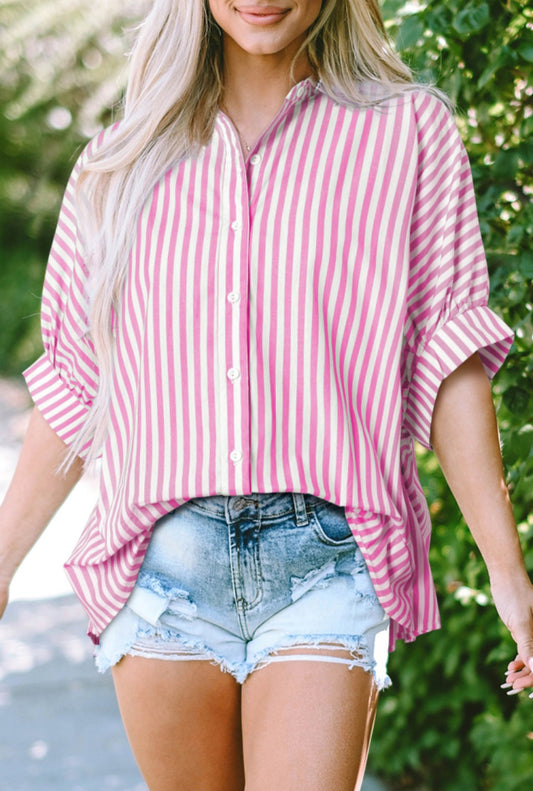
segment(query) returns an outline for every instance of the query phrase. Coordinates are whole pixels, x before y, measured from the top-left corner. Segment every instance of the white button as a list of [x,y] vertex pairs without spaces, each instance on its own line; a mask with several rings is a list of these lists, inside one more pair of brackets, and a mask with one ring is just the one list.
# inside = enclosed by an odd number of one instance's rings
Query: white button
[[298,87],[296,93],[297,97],[300,98],[302,97],[305,91],[305,87],[301,85],[301,86]]
[[260,163],[261,161],[261,155],[257,154],[255,154],[251,156],[250,161],[252,165],[255,165]]
[[240,299],[240,293],[238,292],[233,291],[228,294],[227,298],[231,303],[235,303],[239,301]]
[[237,462],[241,460],[243,455],[240,451],[236,450],[233,450],[230,454],[230,458],[233,462]]
[[236,220],[232,222],[231,225],[232,230],[237,231],[241,229],[242,225],[242,223],[238,220]]
[[227,371],[227,375],[230,380],[234,380],[240,377],[240,370],[237,368],[232,367]]

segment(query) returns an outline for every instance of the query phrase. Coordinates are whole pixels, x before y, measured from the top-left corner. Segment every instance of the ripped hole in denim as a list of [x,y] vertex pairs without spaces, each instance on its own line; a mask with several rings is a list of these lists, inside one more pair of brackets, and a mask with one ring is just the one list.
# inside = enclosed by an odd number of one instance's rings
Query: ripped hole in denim
[[371,657],[366,640],[362,637],[343,638],[341,642],[329,642],[324,640],[324,635],[316,639],[312,637],[293,638],[293,642],[287,645],[282,645],[257,657],[254,662],[249,664],[248,673],[256,671],[267,667],[274,663],[298,661],[311,662],[319,662],[344,665],[350,670],[357,667],[371,674],[379,692],[391,685],[391,680],[387,675],[379,672],[376,661]]
[[128,649],[128,655],[169,661],[208,661],[222,671],[236,675],[236,668],[222,656],[206,646],[200,641],[189,640],[173,633],[166,631],[144,629],[140,632],[135,641]]

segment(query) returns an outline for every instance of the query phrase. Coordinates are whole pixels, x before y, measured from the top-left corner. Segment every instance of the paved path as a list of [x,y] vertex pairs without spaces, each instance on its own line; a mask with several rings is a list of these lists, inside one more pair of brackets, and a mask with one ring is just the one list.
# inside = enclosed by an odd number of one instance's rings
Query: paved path
[[86,618],[74,596],[68,596],[49,600],[13,602],[0,626],[0,760],[1,772],[0,787],[4,791],[146,791],[127,744],[114,695],[110,674],[99,675],[94,669],[90,642],[85,636]]
[[[83,526],[83,514],[87,514],[95,497],[95,480],[89,478],[81,481],[20,568],[12,585],[10,605],[0,627],[0,790],[5,791],[147,791],[133,760],[122,726],[109,674],[98,674],[93,665],[91,644],[86,635],[86,617],[70,589],[61,565]],[[27,422],[29,405],[23,384],[0,381],[0,499],[9,482]],[[387,791],[383,785],[372,778],[366,778],[362,791]]]

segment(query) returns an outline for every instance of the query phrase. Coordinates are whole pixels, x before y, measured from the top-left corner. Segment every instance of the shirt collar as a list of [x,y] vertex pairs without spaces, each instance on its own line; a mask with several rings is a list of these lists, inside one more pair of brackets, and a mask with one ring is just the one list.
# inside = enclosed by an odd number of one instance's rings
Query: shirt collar
[[285,98],[285,103],[293,103],[300,102],[309,97],[321,89],[322,84],[320,80],[318,80],[313,77],[307,77],[292,86]]
[[[299,103],[323,90],[323,86],[321,80],[317,80],[313,77],[308,77],[294,84],[287,94],[277,115],[278,118],[285,114],[289,107],[293,106]],[[217,115],[216,124],[222,123],[224,127],[227,122],[223,120],[225,116],[221,110]]]
[[323,90],[322,82],[312,77],[308,77],[292,85],[286,96],[283,104],[286,106],[298,103],[311,96],[321,90]]

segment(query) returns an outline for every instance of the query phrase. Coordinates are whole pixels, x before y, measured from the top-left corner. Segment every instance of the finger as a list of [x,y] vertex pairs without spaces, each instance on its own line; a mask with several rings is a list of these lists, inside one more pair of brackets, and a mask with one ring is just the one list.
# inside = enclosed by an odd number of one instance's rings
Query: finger
[[533,673],[533,644],[527,643],[525,646],[521,646],[518,644],[519,649],[519,653],[520,659],[524,667],[527,668],[528,672]]
[[525,666],[524,661],[523,663],[519,655],[515,659],[510,662],[507,667],[506,674],[517,672],[521,671]]
[[502,689],[507,690],[507,695],[512,695],[517,694],[521,691],[529,687],[533,687],[533,672],[528,667],[523,665],[521,670],[516,672],[507,672],[505,683],[501,685]]
[[507,673],[505,677],[505,683],[513,683],[518,680],[529,677],[533,677],[533,675],[529,669],[524,667],[523,669],[517,672]]
[[524,663],[520,655],[517,655],[515,659],[509,663],[506,673],[505,683],[501,684],[501,688],[506,691],[508,695],[515,695],[527,688],[533,686],[533,674],[528,665]]
[[519,627],[516,628],[514,636],[516,641],[519,659],[533,672],[533,629],[531,623],[527,622],[520,622]]
[[526,678],[531,675],[531,672],[524,668],[523,670],[517,673],[512,673],[506,676],[505,683],[510,686],[515,684],[516,681]]
[[502,685],[502,689],[506,691],[507,695],[511,696],[516,695],[525,690],[529,688],[533,687],[533,675],[529,674],[531,675],[520,679],[511,685]]

